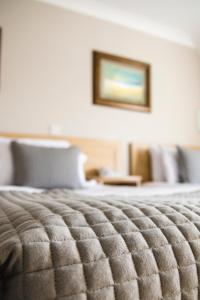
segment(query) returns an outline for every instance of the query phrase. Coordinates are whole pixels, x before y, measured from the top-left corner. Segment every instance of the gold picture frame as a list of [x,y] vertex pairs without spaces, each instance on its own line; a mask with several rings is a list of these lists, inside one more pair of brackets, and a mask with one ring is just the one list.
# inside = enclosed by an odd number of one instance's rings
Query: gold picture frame
[[143,112],[151,112],[150,86],[151,66],[149,64],[134,60],[96,51],[93,51],[93,104],[104,105],[119,108],[126,109]]

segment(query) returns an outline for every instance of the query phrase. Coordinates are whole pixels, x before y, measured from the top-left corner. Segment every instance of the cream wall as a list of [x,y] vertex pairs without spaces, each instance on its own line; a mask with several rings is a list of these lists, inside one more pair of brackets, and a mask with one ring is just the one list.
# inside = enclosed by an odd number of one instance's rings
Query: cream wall
[[[101,21],[91,17],[84,16],[41,3],[28,0],[0,0],[0,24],[3,28],[3,36],[0,103],[0,131],[18,131],[36,133],[47,133],[48,126],[53,123],[62,125],[64,134],[71,135],[125,140],[156,141],[168,143],[200,143],[200,134],[197,130],[196,119],[197,111],[200,107],[200,63],[198,55],[194,49],[185,47],[107,22]],[[91,54],[93,49],[144,61],[152,64],[152,93],[153,111],[149,114],[115,109],[92,104],[92,60]]]

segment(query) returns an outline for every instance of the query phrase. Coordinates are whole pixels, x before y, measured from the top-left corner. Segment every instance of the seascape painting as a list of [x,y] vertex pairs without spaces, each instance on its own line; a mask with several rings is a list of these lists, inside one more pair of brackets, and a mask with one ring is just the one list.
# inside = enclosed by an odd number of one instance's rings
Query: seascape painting
[[94,88],[94,103],[97,104],[106,105],[114,107],[130,109],[139,111],[143,111],[150,112],[150,65],[140,62],[132,60],[98,52],[94,52],[94,76],[93,80]]
[[131,67],[105,60],[102,60],[101,63],[101,95],[103,99],[109,99],[113,101],[119,101],[136,104],[143,105],[145,104],[145,75],[144,71],[135,68],[135,69],[131,68]]

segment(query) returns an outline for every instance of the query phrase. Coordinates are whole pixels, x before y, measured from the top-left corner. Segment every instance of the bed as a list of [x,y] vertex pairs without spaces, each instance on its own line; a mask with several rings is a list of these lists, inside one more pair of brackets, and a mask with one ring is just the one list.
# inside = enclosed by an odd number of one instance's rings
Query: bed
[[[174,188],[165,186],[165,192],[161,193],[162,187],[149,184],[142,188],[125,188],[118,189],[99,185],[86,189],[77,190],[57,189],[50,190],[8,187],[0,190],[0,299],[5,300],[54,300],[96,300],[113,299],[155,300],[161,299],[170,300],[199,300],[200,219],[200,187],[185,185]],[[122,147],[117,143],[108,144],[104,141],[102,146],[105,152],[106,147],[114,149],[109,154],[114,157],[112,167],[117,165],[116,153],[121,153],[117,149]],[[98,154],[92,164],[93,172],[99,164]],[[94,153],[95,142],[90,141],[89,152]],[[104,193],[96,191],[104,188]],[[102,156],[100,166],[104,165]],[[99,140],[98,152],[101,144]]]

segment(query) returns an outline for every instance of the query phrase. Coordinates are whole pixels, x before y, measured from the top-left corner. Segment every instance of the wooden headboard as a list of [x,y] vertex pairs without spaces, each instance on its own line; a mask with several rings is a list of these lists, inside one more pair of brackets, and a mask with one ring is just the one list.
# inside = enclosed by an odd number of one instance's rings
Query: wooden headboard
[[[149,145],[145,144],[131,143],[129,146],[129,152],[130,170],[129,170],[131,175],[141,175],[143,180],[143,182],[152,181],[151,170],[151,165],[149,149]],[[184,145],[185,148],[196,150],[200,150],[200,146]],[[172,147],[174,146],[175,147],[173,144]]]
[[87,177],[90,178],[97,176],[97,170],[100,168],[107,167],[117,171],[122,171],[122,144],[117,141],[113,141],[97,139],[78,137],[63,136],[41,135],[32,134],[12,133],[0,133],[0,137],[4,137],[16,139],[22,138],[35,139],[39,139],[62,140],[66,140],[73,144],[78,146],[81,150],[81,151],[87,155],[88,159],[85,165],[85,169]]
[[151,165],[150,158],[149,149],[148,145],[143,144],[139,144],[131,143],[129,146],[129,162],[130,162],[129,166],[130,170],[129,171],[131,175],[138,175],[142,176],[142,181],[144,182],[151,181]]

